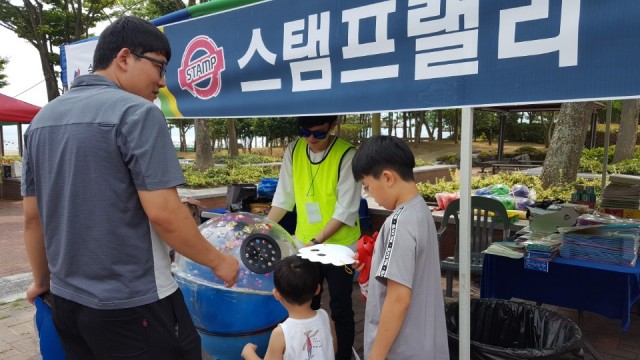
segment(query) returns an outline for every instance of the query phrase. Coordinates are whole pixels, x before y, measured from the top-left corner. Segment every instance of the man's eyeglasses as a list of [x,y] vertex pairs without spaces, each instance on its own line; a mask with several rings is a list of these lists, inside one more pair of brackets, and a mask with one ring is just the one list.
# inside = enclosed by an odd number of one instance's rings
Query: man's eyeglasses
[[167,63],[157,59],[141,54],[131,51],[131,52],[134,56],[148,60],[153,63],[160,65],[160,76],[163,77],[165,76],[167,68]]
[[310,136],[313,135],[315,139],[321,140],[326,138],[328,134],[328,131],[311,131],[307,129],[301,128],[300,131],[300,135],[305,138]]

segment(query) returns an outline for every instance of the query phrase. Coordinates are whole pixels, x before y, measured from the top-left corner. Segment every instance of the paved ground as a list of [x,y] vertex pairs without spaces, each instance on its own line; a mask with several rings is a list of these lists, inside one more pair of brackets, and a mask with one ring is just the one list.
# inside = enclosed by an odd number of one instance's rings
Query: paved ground
[[0,200],[0,250],[0,278],[7,276],[29,272],[30,268],[28,262],[24,249],[23,240],[23,222],[22,201]]
[[[23,360],[39,359],[38,345],[33,324],[34,308],[23,299],[25,289],[30,280],[29,268],[22,241],[21,202],[0,200],[0,259],[0,308],[0,359]],[[583,337],[598,353],[602,359],[613,360],[640,360],[640,312],[637,306],[632,316],[631,326],[627,332],[620,330],[620,320],[611,320],[592,313],[585,313],[582,325]],[[362,358],[362,337],[364,313],[364,304],[360,297],[359,289],[355,283],[353,296],[356,315],[356,333],[355,348]],[[578,323],[578,313],[574,310],[549,306],[545,306],[566,316]],[[472,296],[477,297],[479,292],[476,282],[472,288]],[[457,283],[454,281],[454,297],[457,296]],[[328,300],[323,300],[323,306],[328,306]],[[595,359],[587,354],[584,359]]]

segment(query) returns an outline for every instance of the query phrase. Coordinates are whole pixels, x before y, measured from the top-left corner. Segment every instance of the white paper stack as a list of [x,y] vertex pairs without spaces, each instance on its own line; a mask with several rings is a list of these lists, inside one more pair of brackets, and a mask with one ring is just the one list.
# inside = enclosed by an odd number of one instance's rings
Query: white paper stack
[[601,199],[601,207],[605,208],[628,209],[640,209],[640,177],[638,176],[614,174],[610,176],[610,183],[603,189]]

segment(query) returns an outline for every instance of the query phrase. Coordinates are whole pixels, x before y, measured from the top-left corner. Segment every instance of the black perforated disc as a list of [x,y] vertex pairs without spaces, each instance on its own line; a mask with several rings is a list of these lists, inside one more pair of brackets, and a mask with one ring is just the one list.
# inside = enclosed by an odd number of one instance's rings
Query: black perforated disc
[[250,234],[243,242],[241,246],[240,253],[241,260],[248,269],[259,274],[264,274],[273,271],[274,268],[277,261],[281,260],[281,253],[280,248],[276,242],[271,236],[263,234]]

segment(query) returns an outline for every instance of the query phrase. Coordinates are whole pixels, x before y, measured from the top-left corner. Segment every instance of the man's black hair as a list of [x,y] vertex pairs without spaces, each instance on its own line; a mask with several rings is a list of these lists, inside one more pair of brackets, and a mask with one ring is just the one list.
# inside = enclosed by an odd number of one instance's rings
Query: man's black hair
[[403,140],[393,136],[375,136],[368,139],[358,148],[352,162],[352,171],[355,179],[360,180],[366,176],[371,176],[378,180],[383,170],[394,170],[405,181],[414,181],[413,169],[415,166],[415,158],[411,150]]
[[307,259],[304,259],[296,255],[292,255],[281,260],[275,265],[274,272],[274,285],[276,289],[287,302],[298,305],[302,305],[312,300],[315,294],[319,284],[319,272],[317,266]]
[[144,54],[149,52],[161,54],[169,61],[171,57],[171,50],[169,42],[166,36],[156,27],[150,23],[142,19],[132,16],[122,16],[109,25],[100,35],[94,54],[93,61],[93,70],[103,70],[109,67],[115,57],[123,48],[127,48],[131,51],[140,54]]
[[308,129],[316,126],[321,125],[328,123],[333,123],[337,121],[337,115],[329,115],[325,116],[309,116],[297,117],[297,121],[300,128]]

